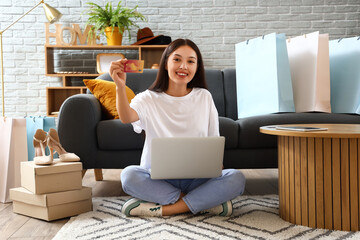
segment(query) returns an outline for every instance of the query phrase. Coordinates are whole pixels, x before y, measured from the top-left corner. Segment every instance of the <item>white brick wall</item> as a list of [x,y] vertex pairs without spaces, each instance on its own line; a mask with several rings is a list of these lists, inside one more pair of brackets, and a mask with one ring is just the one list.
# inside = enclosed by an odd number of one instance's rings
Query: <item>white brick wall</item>
[[[220,69],[235,66],[235,44],[248,39],[272,32],[284,33],[289,37],[316,31],[330,34],[330,39],[360,35],[360,0],[181,0],[123,0],[123,4],[130,7],[139,5],[139,11],[147,17],[148,22],[138,24],[142,27],[149,26],[156,35],[162,34],[170,36],[174,39],[179,38],[188,38],[197,43],[202,52],[206,67]],[[6,116],[45,115],[46,109],[46,94],[45,87],[50,86],[62,86],[61,78],[45,77],[44,51],[45,37],[44,23],[46,22],[41,5],[3,34],[6,112]],[[63,12],[63,18],[58,22],[65,26],[75,22],[83,27],[87,17],[80,14],[87,8],[86,0],[65,0],[59,1],[49,0],[45,2]],[[0,0],[0,29],[3,29],[36,4],[40,0]],[[125,36],[123,44],[128,44],[134,42],[136,37],[131,42]],[[93,1],[103,6],[106,1],[100,0]],[[134,30],[132,35],[137,36]],[[112,2],[117,4],[117,0]],[[92,69],[95,64],[91,64]]]

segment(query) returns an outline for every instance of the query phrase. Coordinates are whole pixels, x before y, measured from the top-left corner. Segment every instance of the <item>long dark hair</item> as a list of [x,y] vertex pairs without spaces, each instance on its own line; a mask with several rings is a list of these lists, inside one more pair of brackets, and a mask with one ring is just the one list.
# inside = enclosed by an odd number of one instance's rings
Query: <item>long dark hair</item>
[[158,92],[163,92],[167,90],[169,85],[169,79],[168,72],[166,69],[168,58],[171,54],[173,52],[177,49],[182,46],[188,46],[192,48],[196,52],[197,56],[197,70],[192,80],[187,84],[187,88],[191,88],[196,87],[208,89],[207,84],[205,78],[205,72],[202,57],[199,49],[196,44],[192,41],[188,39],[177,39],[170,43],[163,53],[160,62],[160,64],[156,79],[153,84],[149,87],[149,91],[150,90]]

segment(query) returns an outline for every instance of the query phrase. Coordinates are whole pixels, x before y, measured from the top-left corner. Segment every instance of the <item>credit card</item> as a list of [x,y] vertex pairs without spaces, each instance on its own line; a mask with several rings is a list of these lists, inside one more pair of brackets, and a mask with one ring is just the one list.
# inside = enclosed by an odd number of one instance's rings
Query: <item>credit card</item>
[[143,73],[144,63],[144,61],[142,60],[128,60],[125,64],[124,72],[139,73]]

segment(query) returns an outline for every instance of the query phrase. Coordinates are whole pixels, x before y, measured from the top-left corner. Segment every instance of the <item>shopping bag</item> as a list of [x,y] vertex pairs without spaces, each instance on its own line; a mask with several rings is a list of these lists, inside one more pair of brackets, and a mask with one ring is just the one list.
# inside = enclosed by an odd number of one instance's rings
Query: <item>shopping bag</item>
[[360,114],[360,41],[360,37],[349,38],[329,41],[330,72],[331,94],[331,108],[333,113],[353,113]]
[[11,201],[9,197],[9,189],[17,187],[20,187],[20,162],[27,161],[27,151],[26,128],[26,120],[22,118],[13,118],[1,117],[0,120],[0,202],[4,203]]
[[284,34],[279,34],[273,33],[236,44],[236,75],[237,97],[238,117],[240,118],[278,112],[295,112],[294,105],[291,78],[286,45],[286,39]]
[[327,112],[331,112],[330,97],[330,81],[329,58],[329,38],[328,34],[319,34],[319,32],[316,32],[292,38],[287,41],[287,46],[289,58],[295,106],[296,112],[307,112],[312,111]]
[[[35,150],[33,146],[33,137],[37,129],[41,129],[47,132],[48,132],[50,128],[52,128],[56,129],[56,125],[55,118],[51,117],[41,116],[28,116],[30,117],[26,117],[26,127],[27,137],[28,157],[28,161],[32,161],[35,155]],[[46,155],[49,155],[50,153],[48,148],[46,148]]]

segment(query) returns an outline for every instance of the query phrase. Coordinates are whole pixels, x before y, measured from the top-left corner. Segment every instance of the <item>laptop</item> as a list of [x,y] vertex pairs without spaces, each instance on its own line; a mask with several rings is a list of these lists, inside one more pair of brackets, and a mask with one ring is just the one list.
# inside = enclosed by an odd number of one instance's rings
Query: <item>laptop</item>
[[169,138],[155,138],[152,140],[151,153],[151,179],[178,179],[201,178],[212,178],[221,176],[222,171],[225,141],[225,137],[173,137]]

